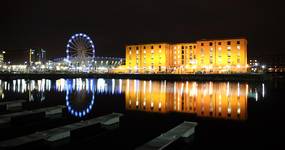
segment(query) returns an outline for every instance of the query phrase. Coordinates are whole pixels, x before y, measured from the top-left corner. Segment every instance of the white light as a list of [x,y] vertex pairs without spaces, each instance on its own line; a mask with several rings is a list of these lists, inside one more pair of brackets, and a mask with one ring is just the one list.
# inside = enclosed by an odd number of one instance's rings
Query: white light
[[262,84],[262,95],[263,99],[265,95],[265,87],[263,82]]
[[262,65],[262,69],[265,69],[265,65]]

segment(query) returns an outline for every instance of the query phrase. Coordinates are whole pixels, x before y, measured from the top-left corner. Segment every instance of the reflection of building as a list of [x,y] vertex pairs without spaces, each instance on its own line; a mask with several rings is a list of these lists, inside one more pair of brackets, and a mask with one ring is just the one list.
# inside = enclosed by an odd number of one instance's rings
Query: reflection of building
[[126,46],[126,68],[129,73],[161,73],[165,72],[184,73],[191,73],[200,71],[209,73],[236,72],[247,72],[247,40],[242,38],[240,39],[209,40],[201,40],[194,43],[184,43],[170,44],[166,43],[150,44],[130,45]]
[[198,116],[205,117],[209,117],[229,119],[240,120],[245,120],[247,117],[247,92],[248,88],[247,84],[235,83],[216,83],[210,82],[206,83],[188,82],[182,82],[166,83],[166,81],[156,82],[158,81],[147,81],[131,80],[127,80],[126,87],[126,100],[126,109],[131,110],[137,110],[149,112],[159,112],[163,113],[170,112],[176,112],[193,113]]

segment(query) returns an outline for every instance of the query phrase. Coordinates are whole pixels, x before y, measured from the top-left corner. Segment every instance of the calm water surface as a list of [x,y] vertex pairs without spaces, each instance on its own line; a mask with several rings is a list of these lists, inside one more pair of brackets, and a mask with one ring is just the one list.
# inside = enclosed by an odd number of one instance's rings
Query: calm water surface
[[[106,148],[121,147],[125,149],[132,149],[148,141],[184,121],[194,121],[198,122],[194,139],[190,144],[180,144],[179,149],[197,148],[209,147],[227,149],[228,145],[242,148],[246,145],[250,145],[258,148],[264,148],[264,146],[275,146],[281,143],[284,138],[283,129],[284,100],[283,95],[284,89],[284,81],[273,81],[264,83],[228,82],[221,82],[167,81],[137,80],[105,79],[89,79],[78,78],[74,79],[65,79],[51,80],[47,79],[37,80],[27,80],[21,79],[5,81],[0,79],[0,102],[23,99],[27,101],[24,105],[24,109],[33,109],[43,107],[59,105],[67,105],[66,114],[62,119],[64,123],[86,119],[114,112],[124,113],[124,117],[121,118],[120,127],[104,134],[87,139],[79,140],[70,144],[66,144],[66,147],[77,146],[82,147],[91,145]],[[4,135],[1,139],[5,139]]]

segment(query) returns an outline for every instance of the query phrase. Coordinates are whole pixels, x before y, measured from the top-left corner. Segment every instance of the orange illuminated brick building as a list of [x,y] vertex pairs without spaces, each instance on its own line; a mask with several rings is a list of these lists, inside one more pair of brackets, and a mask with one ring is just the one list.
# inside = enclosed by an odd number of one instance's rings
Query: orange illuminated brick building
[[196,42],[192,43],[177,43],[173,44],[165,43],[145,44],[129,45],[126,46],[126,64],[125,68],[127,73],[195,73],[199,72],[204,73],[228,73],[232,72],[236,73],[245,72],[247,71],[247,40],[243,38],[239,38],[235,39],[206,40],[200,40]]

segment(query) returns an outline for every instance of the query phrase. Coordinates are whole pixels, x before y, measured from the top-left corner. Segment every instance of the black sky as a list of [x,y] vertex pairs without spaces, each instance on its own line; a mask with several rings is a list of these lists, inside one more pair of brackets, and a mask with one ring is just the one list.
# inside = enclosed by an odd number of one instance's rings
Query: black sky
[[285,54],[284,33],[284,25],[285,14],[283,11],[283,6],[280,1],[242,0],[174,0],[170,1],[166,0],[111,0],[98,1],[94,0],[55,0],[57,1],[49,0],[9,0],[1,1],[0,12],[1,19],[0,30],[0,50],[4,49],[11,54],[18,55],[15,58],[23,57],[26,49],[33,48],[41,48],[46,49],[49,58],[53,58],[65,56],[65,49],[66,43],[71,35],[75,33],[82,32],[88,34],[96,45],[96,56],[124,56],[124,46],[129,43],[166,42],[185,42],[192,41],[204,38],[221,38],[245,36],[248,40],[249,57],[272,54]]

